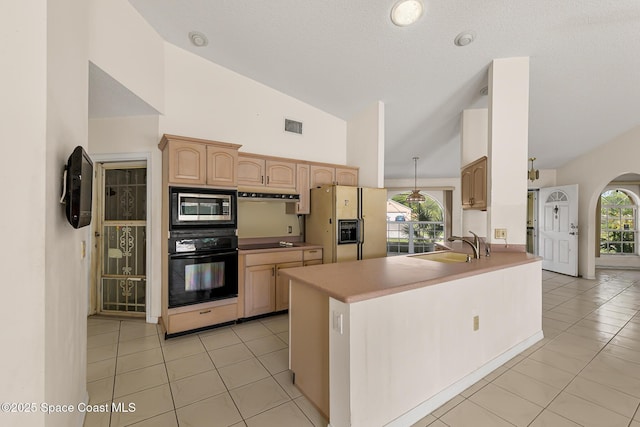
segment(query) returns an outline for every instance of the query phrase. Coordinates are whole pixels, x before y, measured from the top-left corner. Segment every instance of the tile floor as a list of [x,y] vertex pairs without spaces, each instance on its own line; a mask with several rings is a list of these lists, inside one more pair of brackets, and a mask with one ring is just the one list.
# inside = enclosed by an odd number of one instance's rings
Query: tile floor
[[[136,404],[136,411],[125,413],[88,413],[85,423],[86,427],[101,426],[215,426],[282,427],[326,426],[326,421],[292,385],[287,366],[288,320],[286,314],[165,341],[156,326],[140,322],[90,318],[88,322],[88,389],[91,403],[120,402]],[[538,427],[591,426],[598,427],[611,426],[640,427],[640,271],[598,270],[596,280],[578,279],[543,271],[543,321],[544,339],[493,372],[414,425],[418,427],[466,426],[473,427],[526,426]]]

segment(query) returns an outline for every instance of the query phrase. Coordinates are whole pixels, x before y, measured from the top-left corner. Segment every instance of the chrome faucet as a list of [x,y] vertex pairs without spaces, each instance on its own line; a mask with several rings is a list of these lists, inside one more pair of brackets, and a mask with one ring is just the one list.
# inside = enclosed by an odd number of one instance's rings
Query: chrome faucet
[[453,241],[459,240],[467,244],[472,247],[474,257],[475,259],[479,259],[480,258],[479,254],[478,243],[478,236],[473,233],[475,237],[474,236],[474,241],[473,243],[464,238],[457,236],[452,236],[448,238],[448,241],[452,242]]
[[485,256],[488,257],[490,256],[490,249],[487,243],[485,238],[479,238],[477,234],[471,231],[469,231],[474,237],[474,244],[478,252],[478,259],[480,256],[480,243],[481,241],[484,246],[485,252]]

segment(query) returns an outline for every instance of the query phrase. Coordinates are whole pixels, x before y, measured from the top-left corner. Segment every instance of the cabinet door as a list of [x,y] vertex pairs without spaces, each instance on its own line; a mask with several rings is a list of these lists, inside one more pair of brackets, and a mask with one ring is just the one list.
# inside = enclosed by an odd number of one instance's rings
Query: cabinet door
[[237,167],[238,151],[234,149],[229,149],[213,146],[206,146],[207,156],[207,185],[218,186],[233,187],[237,186],[237,175],[236,171]]
[[266,186],[269,187],[291,189],[295,189],[296,185],[296,163],[267,160],[266,163]]
[[265,186],[265,160],[260,158],[252,157],[245,157],[239,154],[238,159],[238,164],[237,179],[238,185],[259,186]]
[[169,175],[168,179],[170,184],[205,184],[206,178],[206,146],[201,144],[178,141],[169,141],[168,145],[169,171]]
[[289,305],[289,280],[284,278],[280,273],[281,270],[286,268],[299,267],[303,266],[303,262],[290,262],[276,265],[276,286],[275,297],[276,305],[275,310],[279,311],[288,309]]
[[487,180],[486,159],[482,162],[477,163],[472,171],[472,180],[473,184],[472,189],[472,202],[475,209],[487,209],[487,187],[486,182]]
[[298,164],[296,167],[297,171],[296,190],[300,196],[300,200],[296,204],[296,214],[310,214],[310,166],[303,164]]
[[358,169],[354,168],[335,168],[336,181],[338,185],[354,186],[358,186]]
[[275,311],[275,265],[272,264],[268,265],[259,265],[245,268],[245,317],[249,317],[269,313]]
[[473,162],[465,167],[461,170],[461,187],[462,205],[463,209],[472,209],[485,210],[487,207],[487,157],[483,157]]
[[461,173],[461,186],[462,208],[471,208],[472,188],[472,171],[468,168],[464,168]]
[[310,169],[311,179],[311,189],[322,185],[329,184],[333,184],[335,181],[335,169],[334,167],[315,165],[311,165]]

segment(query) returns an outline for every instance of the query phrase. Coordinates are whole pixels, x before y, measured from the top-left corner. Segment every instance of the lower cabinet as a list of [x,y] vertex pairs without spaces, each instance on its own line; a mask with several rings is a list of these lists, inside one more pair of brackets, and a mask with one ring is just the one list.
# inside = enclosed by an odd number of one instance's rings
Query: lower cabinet
[[167,334],[174,334],[206,327],[222,323],[234,321],[237,319],[237,299],[233,299],[223,300],[186,306],[173,309],[169,309],[164,326]]
[[289,309],[289,282],[280,272],[284,269],[322,263],[322,249],[308,249],[306,250],[296,250],[265,252],[254,254],[240,255],[244,257],[240,264],[244,266],[244,279],[244,315],[239,317],[251,317]]
[[255,266],[247,267],[245,271],[245,317],[249,317],[269,313],[275,311],[275,265],[259,265]]
[[303,266],[303,262],[301,261],[299,262],[293,262],[284,264],[280,264],[276,265],[276,277],[275,300],[275,311],[280,311],[289,309],[289,281],[282,276],[279,272],[283,269],[295,267],[299,267]]

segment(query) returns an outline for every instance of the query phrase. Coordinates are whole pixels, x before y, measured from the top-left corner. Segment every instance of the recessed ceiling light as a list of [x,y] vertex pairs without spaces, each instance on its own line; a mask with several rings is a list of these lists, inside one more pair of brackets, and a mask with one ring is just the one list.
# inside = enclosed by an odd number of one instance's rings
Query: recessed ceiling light
[[407,26],[416,22],[422,15],[424,10],[424,6],[420,0],[399,0],[393,7],[391,11],[391,19],[394,24],[398,26]]
[[475,32],[471,31],[464,31],[457,35],[455,39],[454,40],[454,44],[461,47],[466,46],[470,44],[474,41],[476,36]]
[[208,44],[208,40],[206,36],[202,33],[195,31],[191,32],[190,32],[188,36],[192,44],[196,46],[197,47],[203,47],[207,45]]

